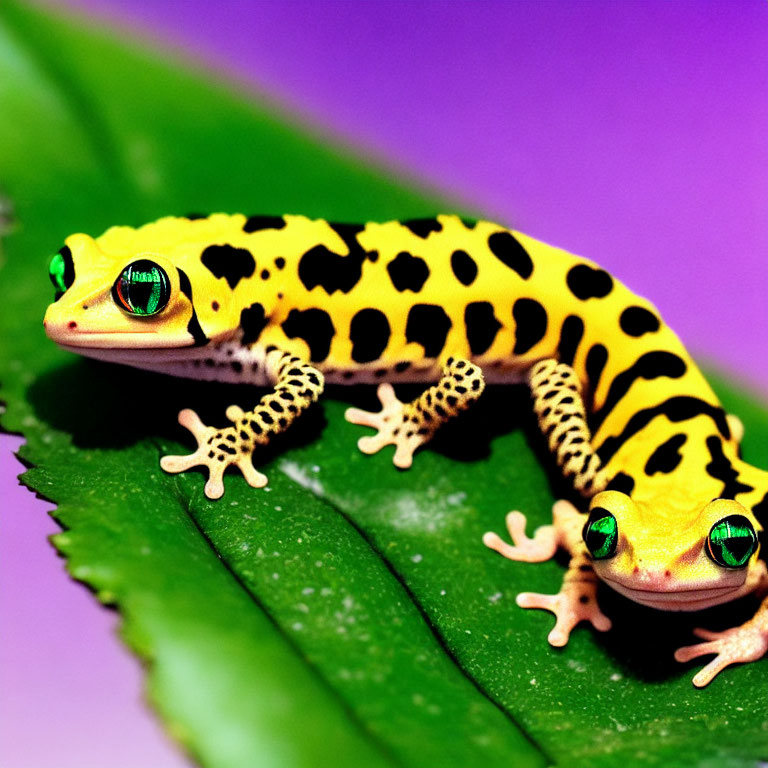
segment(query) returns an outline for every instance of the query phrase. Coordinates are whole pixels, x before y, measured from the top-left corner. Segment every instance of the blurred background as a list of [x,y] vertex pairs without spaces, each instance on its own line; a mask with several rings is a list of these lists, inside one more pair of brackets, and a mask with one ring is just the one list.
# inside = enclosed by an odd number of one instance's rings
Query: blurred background
[[[149,41],[235,82],[255,99],[264,99],[320,135],[394,174],[455,201],[455,208],[470,209],[595,260],[654,303],[699,360],[715,364],[731,378],[768,397],[768,267],[768,6],[760,0],[694,2],[657,0],[536,0],[453,2],[414,0],[219,1],[189,0],[57,0],[50,7]],[[9,501],[14,513],[3,534],[0,555],[22,583],[34,584],[34,594],[2,594],[1,621],[13,629],[13,641],[0,647],[2,681],[0,764],[9,768],[167,767],[187,765],[141,704],[141,669],[114,637],[115,618],[68,578],[45,537],[57,529],[44,512],[50,507],[20,488]],[[2,436],[4,487],[12,490],[20,466],[7,459],[20,440]]]

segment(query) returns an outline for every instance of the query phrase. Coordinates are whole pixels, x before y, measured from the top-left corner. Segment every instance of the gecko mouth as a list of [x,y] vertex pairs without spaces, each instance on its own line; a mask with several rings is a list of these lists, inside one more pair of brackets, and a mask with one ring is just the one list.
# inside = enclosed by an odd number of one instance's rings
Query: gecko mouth
[[202,347],[158,347],[150,348],[146,347],[126,348],[104,347],[89,347],[57,342],[58,346],[63,349],[83,356],[105,361],[139,366],[143,363],[148,362],[160,363],[199,359],[205,355]]
[[610,578],[602,577],[605,582],[620,594],[638,603],[661,610],[678,611],[696,611],[731,600],[744,587],[744,583],[726,585],[717,587],[657,590],[630,587]]
[[[79,330],[75,333],[64,335],[48,332],[48,336],[61,348],[81,354],[88,354],[86,350],[95,349],[130,349],[137,350],[158,348],[179,347],[185,342],[166,339],[155,330],[136,330],[114,331],[107,332]],[[190,339],[189,344],[194,343]]]

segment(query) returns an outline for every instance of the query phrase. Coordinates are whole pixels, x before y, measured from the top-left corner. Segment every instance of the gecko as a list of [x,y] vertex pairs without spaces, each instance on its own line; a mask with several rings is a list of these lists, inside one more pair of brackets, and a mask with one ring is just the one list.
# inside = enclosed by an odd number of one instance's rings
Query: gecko
[[[394,464],[404,470],[443,423],[471,407],[489,383],[528,383],[538,426],[560,472],[583,504],[561,499],[553,507],[553,522],[527,537],[525,515],[514,510],[505,519],[511,543],[488,531],[483,543],[511,560],[539,563],[564,548],[571,558],[559,594],[520,593],[518,605],[552,611],[557,618],[548,642],[563,647],[576,624],[584,620],[603,632],[612,625],[596,602],[599,580],[636,603],[667,611],[694,611],[752,594],[768,594],[768,573],[758,550],[762,519],[768,511],[768,473],[740,459],[741,422],[723,408],[691,356],[654,307],[593,262],[492,222],[449,216],[345,225],[298,215],[217,215],[166,217],[140,227],[114,226],[98,237],[73,233],[50,262],[49,274],[57,293],[43,320],[47,335],[63,348],[87,356],[177,376],[242,383],[270,388],[250,411],[233,404],[225,411],[228,427],[208,426],[190,409],[180,410],[178,422],[192,433],[198,447],[189,455],[162,457],[160,466],[169,474],[207,467],[206,496],[217,500],[224,492],[224,470],[235,466],[253,488],[266,486],[267,477],[253,466],[254,452],[286,429],[320,397],[325,384],[378,383],[379,413],[349,407],[346,420],[376,430],[357,444],[368,455],[394,444]],[[692,678],[695,686],[706,686],[726,665],[759,659],[768,650],[768,597],[750,620],[724,632],[693,630],[703,642],[676,650],[678,662],[709,655],[716,657]],[[420,381],[427,388],[412,402],[400,402],[392,385]]]

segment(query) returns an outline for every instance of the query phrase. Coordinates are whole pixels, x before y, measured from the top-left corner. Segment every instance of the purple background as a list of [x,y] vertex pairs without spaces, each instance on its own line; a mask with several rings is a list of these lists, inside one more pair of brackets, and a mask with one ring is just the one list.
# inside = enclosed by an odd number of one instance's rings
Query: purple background
[[[394,172],[404,173],[535,236],[597,260],[639,292],[651,298],[695,354],[715,360],[763,393],[768,393],[768,314],[765,310],[768,279],[768,7],[762,0],[706,2],[631,0],[480,2],[209,2],[205,0],[66,0],[67,5],[127,23],[266,94],[304,119],[360,149]],[[150,766],[156,768],[184,765],[139,705],[139,667],[112,638],[113,617],[63,575],[62,565],[43,538],[56,528],[45,516],[47,506],[2,480],[2,499],[12,499],[0,542],[3,583],[25,584],[25,591],[0,590],[5,639],[0,648],[0,764],[13,768]],[[10,438],[1,438],[3,474],[14,475],[9,459]]]

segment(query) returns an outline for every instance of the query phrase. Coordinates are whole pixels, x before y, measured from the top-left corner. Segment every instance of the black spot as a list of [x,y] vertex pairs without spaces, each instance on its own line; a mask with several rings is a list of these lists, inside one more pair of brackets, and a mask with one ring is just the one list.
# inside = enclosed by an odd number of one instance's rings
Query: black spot
[[609,274],[600,268],[594,268],[586,264],[578,264],[570,269],[566,279],[568,287],[574,296],[582,301],[592,298],[602,298],[608,295],[613,287],[613,280]]
[[241,311],[240,320],[240,325],[243,330],[242,345],[248,346],[256,342],[261,333],[268,323],[264,307],[260,302],[256,302]]
[[277,257],[274,262],[275,266],[278,270],[282,270],[285,266],[285,259],[282,257]]
[[299,277],[308,291],[319,285],[330,295],[337,290],[347,294],[358,282],[362,274],[362,266],[368,255],[356,239],[356,234],[364,229],[362,225],[340,224],[328,224],[344,242],[347,247],[347,255],[337,254],[325,246],[316,246],[307,251],[300,259],[298,271]]
[[409,311],[406,328],[406,340],[423,345],[425,357],[437,357],[444,347],[448,332],[452,324],[449,317],[441,306],[428,304],[416,304]]
[[583,337],[584,329],[584,322],[577,316],[573,315],[569,315],[564,321],[561,328],[560,339],[558,345],[558,360],[562,363],[572,366],[577,349]]
[[[606,490],[612,490],[623,493],[630,496],[634,488],[635,482],[631,476],[622,472],[618,472],[610,481],[606,486]],[[589,456],[585,456],[586,460],[589,461]]]
[[642,355],[632,366],[616,376],[611,384],[604,404],[594,416],[592,427],[594,432],[602,424],[605,418],[639,378],[650,380],[662,377],[679,378],[683,376],[687,369],[686,363],[679,357],[672,353],[664,351],[654,351]]
[[429,268],[424,260],[418,257],[414,257],[409,252],[402,251],[386,267],[393,285],[398,292],[409,290],[416,292],[420,291],[430,274]]
[[597,390],[601,376],[608,358],[608,353],[606,347],[601,344],[595,344],[590,349],[587,355],[585,366],[590,388],[593,393]]
[[363,259],[340,255],[334,253],[324,246],[315,246],[303,255],[299,264],[299,278],[309,291],[319,285],[330,295],[337,290],[347,293],[357,284],[361,277]]
[[647,461],[644,470],[646,475],[651,476],[656,473],[668,474],[674,471],[683,459],[680,449],[685,443],[688,437],[683,433],[679,433],[674,435],[662,444],[656,448]]
[[493,305],[489,302],[474,302],[467,305],[464,316],[467,337],[472,355],[482,355],[490,348],[502,324],[498,321],[494,314]]
[[234,289],[241,279],[251,277],[254,273],[256,266],[254,258],[248,250],[227,245],[215,245],[207,247],[202,253],[200,261],[218,278],[225,278],[231,289]]
[[370,362],[379,358],[389,342],[390,334],[390,325],[384,313],[376,309],[369,308],[357,311],[350,324],[350,338],[353,344],[351,356],[354,361],[358,363]]
[[194,339],[194,346],[202,346],[208,343],[208,339],[202,329],[197,317],[192,296],[192,290],[190,281],[186,273],[181,269],[177,268],[179,279],[179,285],[182,292],[189,300],[192,307],[192,313],[186,329]]
[[624,444],[628,440],[658,416],[666,416],[672,423],[679,423],[696,417],[700,415],[705,415],[711,418],[724,438],[729,440],[730,432],[724,412],[722,408],[712,405],[699,398],[690,396],[675,396],[656,406],[640,410],[632,416],[620,435],[607,438],[597,451],[602,463],[606,464]]
[[451,260],[451,267],[456,277],[463,285],[467,286],[472,284],[476,278],[478,271],[476,263],[464,250],[456,250],[452,253]]
[[718,436],[711,436],[706,439],[706,444],[712,458],[711,462],[706,465],[705,469],[710,476],[725,483],[720,498],[735,499],[736,495],[754,490],[752,486],[742,483],[738,479],[738,473],[724,454],[722,446],[722,439]]
[[328,313],[320,309],[312,308],[305,310],[291,310],[287,318],[282,324],[282,329],[289,338],[301,338],[308,344],[312,362],[320,362],[328,356],[332,339],[335,333],[335,329]]
[[435,218],[410,219],[402,222],[403,226],[407,227],[412,233],[424,239],[432,232],[440,232],[442,229],[442,224]]
[[270,272],[266,269],[265,269],[261,272],[260,276],[262,280],[268,280],[270,276]]
[[548,319],[544,307],[538,302],[532,299],[523,298],[516,301],[512,309],[512,314],[516,324],[515,333],[516,339],[512,354],[521,355],[528,351],[543,338],[546,332]]
[[411,363],[407,361],[403,361],[396,364],[394,368],[397,373],[402,373],[408,369],[411,365]]
[[620,326],[623,332],[632,337],[639,337],[645,334],[658,331],[660,327],[660,322],[657,316],[643,307],[633,306],[624,310],[620,317]]
[[267,229],[283,229],[286,225],[285,219],[281,216],[250,216],[246,221],[243,227],[243,232],[250,233],[257,231]]
[[238,361],[232,361],[231,360],[230,365],[234,372],[239,373],[237,374],[242,373],[242,363]]
[[524,279],[528,279],[533,271],[533,263],[529,255],[511,233],[505,231],[492,234],[488,240],[489,247],[493,254],[508,267],[516,272]]

